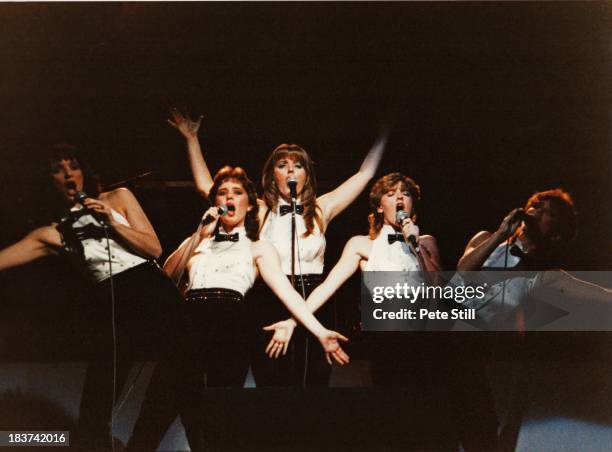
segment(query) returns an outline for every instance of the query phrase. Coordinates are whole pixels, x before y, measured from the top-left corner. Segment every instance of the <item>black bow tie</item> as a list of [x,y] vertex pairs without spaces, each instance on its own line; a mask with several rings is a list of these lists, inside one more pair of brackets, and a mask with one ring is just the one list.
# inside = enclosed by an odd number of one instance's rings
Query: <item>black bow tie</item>
[[216,235],[215,233],[214,241],[219,242],[228,241],[233,242],[237,242],[239,239],[239,233],[229,234],[217,233]]
[[524,259],[528,258],[527,254],[519,247],[517,245],[513,245],[510,249],[509,251],[512,255],[517,257],[520,259]]
[[397,241],[400,242],[405,242],[405,239],[403,235],[398,233],[394,234],[388,234],[388,243],[391,244],[392,244]]
[[[284,216],[292,211],[292,209],[291,205],[280,205],[280,216]],[[295,210],[297,215],[302,215],[304,210],[303,205],[299,204],[296,204],[296,208]]]

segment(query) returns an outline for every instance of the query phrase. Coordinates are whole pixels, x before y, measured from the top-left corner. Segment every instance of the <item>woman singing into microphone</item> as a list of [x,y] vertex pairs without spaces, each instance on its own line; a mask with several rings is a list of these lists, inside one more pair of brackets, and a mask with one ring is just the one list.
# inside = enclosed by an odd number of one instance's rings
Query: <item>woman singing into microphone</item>
[[[123,188],[101,193],[74,146],[62,144],[51,147],[48,151],[47,170],[58,199],[57,205],[53,204],[57,221],[34,230],[18,242],[0,251],[0,271],[25,264],[48,255],[62,255],[83,268],[94,284],[80,314],[87,336],[84,341],[93,346],[80,405],[78,430],[72,439],[74,445],[89,450],[110,444],[109,420],[111,416],[113,396],[122,386],[114,387],[114,381],[122,383],[129,369],[125,364],[134,359],[149,359],[159,357],[160,337],[166,337],[182,298],[171,281],[153,261],[161,254],[161,245],[147,217],[133,194],[128,190]],[[119,367],[112,365],[118,361]]]
[[[164,266],[165,271],[175,279],[179,279],[185,264],[188,281],[186,295],[188,326],[186,333],[193,345],[187,352],[178,350],[174,360],[160,363],[153,377],[129,446],[129,450],[154,450],[161,440],[166,429],[180,413],[192,450],[203,450],[202,433],[199,428],[198,417],[203,414],[197,403],[204,373],[207,387],[242,387],[249,367],[250,351],[247,306],[243,297],[253,285],[258,274],[287,308],[317,339],[329,363],[332,358],[340,364],[348,363],[348,358],[337,342],[346,339],[338,333],[325,329],[309,311],[300,295],[295,291],[281,269],[279,257],[274,247],[267,240],[258,240],[258,205],[254,185],[241,168],[224,167],[216,175],[209,194],[212,207],[204,214],[204,225],[169,257]],[[227,213],[220,215],[219,206],[226,206]],[[168,391],[172,391],[172,400],[168,400]]]
[[[360,268],[364,271],[417,272],[431,272],[440,270],[438,247],[433,236],[420,236],[418,227],[414,222],[415,218],[414,209],[420,197],[420,188],[412,179],[399,173],[391,173],[377,180],[371,190],[369,197],[371,212],[369,216],[369,234],[365,236],[355,236],[348,241],[338,262],[333,268],[323,283],[316,288],[307,299],[307,306],[313,312],[320,308],[337,290],[344,282]],[[386,353],[384,344],[371,355],[374,384],[387,385],[387,379],[397,374],[391,367],[398,364],[397,356],[389,356],[397,353],[398,349],[391,347]],[[291,318],[270,326],[276,329],[276,333],[268,345],[266,350],[270,357],[277,357],[286,346],[292,335],[295,323]],[[413,241],[418,247],[412,246]]]
[[[264,193],[258,201],[259,210],[260,236],[273,244],[281,259],[281,267],[284,274],[290,277],[296,290],[305,298],[323,281],[323,270],[325,246],[325,232],[330,222],[354,201],[375,174],[386,143],[384,138],[377,141],[364,160],[359,171],[334,190],[321,196],[317,196],[313,161],[304,149],[294,144],[282,144],[275,149],[265,163],[262,177]],[[316,344],[316,339],[300,328],[296,331],[296,338],[290,345],[288,352],[276,361],[269,359],[261,353],[270,339],[270,333],[262,330],[264,325],[286,318],[289,314],[285,307],[267,291],[260,287],[249,297],[255,329],[255,351],[251,364],[257,386],[327,386],[331,369],[326,363],[324,356]],[[207,195],[212,185],[212,178],[203,158],[197,134],[201,120],[193,121],[174,109],[171,123],[186,139],[190,163],[197,188],[203,195]],[[288,180],[295,180],[297,203],[295,211],[295,240],[292,254],[292,203]],[[316,316],[325,324],[333,322],[332,309],[322,309]]]

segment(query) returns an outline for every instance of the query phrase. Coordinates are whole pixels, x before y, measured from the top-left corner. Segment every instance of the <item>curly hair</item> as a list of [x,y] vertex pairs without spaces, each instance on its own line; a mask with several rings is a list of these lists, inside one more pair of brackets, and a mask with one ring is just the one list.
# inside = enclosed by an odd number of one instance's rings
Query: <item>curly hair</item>
[[314,230],[314,226],[315,220],[321,232],[324,229],[321,212],[316,202],[316,193],[317,187],[314,169],[314,163],[307,152],[301,147],[295,144],[281,144],[273,150],[266,162],[263,169],[262,184],[264,192],[263,197],[266,206],[272,211],[276,210],[280,196],[280,192],[274,179],[274,169],[277,162],[284,158],[289,158],[300,163],[304,167],[306,175],[306,179],[302,190],[299,195],[304,209],[303,216],[306,228],[305,237],[311,234]]
[[225,166],[215,174],[212,186],[209,193],[208,198],[211,205],[215,205],[215,197],[220,186],[227,180],[234,180],[240,183],[247,193],[250,209],[247,213],[245,219],[245,228],[247,237],[253,241],[258,240],[259,228],[259,224],[258,213],[259,209],[256,191],[254,183],[249,179],[245,170],[240,167]]
[[571,195],[560,188],[556,188],[549,190],[533,193],[524,207],[525,211],[532,207],[536,207],[543,202],[548,201],[551,209],[551,215],[557,219],[554,232],[557,237],[558,246],[564,246],[576,237],[577,231],[577,216]]
[[383,195],[400,184],[402,189],[409,192],[413,202],[411,216],[414,222],[416,219],[415,208],[420,198],[421,192],[419,187],[414,180],[398,172],[388,174],[378,179],[373,185],[369,195],[369,202],[371,212],[368,217],[369,225],[369,236],[371,240],[375,239],[383,226],[384,220],[382,213],[377,212],[380,206],[380,202]]

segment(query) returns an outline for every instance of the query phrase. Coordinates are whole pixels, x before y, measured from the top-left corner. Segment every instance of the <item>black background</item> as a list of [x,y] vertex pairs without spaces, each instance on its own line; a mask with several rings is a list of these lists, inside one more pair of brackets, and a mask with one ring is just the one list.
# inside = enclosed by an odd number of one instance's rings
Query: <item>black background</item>
[[[0,6],[0,137],[0,219],[2,247],[20,238],[31,228],[37,201],[29,189],[41,147],[57,141],[73,142],[82,148],[107,184],[151,170],[155,181],[191,179],[182,137],[165,122],[170,107],[177,106],[205,116],[200,136],[212,172],[225,164],[241,165],[258,182],[266,156],[278,143],[291,142],[304,146],[316,161],[320,195],[333,188],[354,173],[383,125],[392,124],[390,139],[378,175],[398,170],[413,177],[423,188],[418,220],[421,231],[437,237],[445,268],[453,269],[469,238],[479,230],[495,228],[508,211],[523,204],[531,192],[561,186],[573,194],[580,216],[578,241],[573,245],[569,268],[584,270],[610,269],[610,10],[610,3],[342,3],[4,4]],[[165,257],[193,228],[205,204],[192,189],[134,189],[161,238]],[[17,305],[30,298],[44,304],[65,296],[54,274],[42,263],[2,274],[3,298]],[[333,266],[349,236],[366,233],[368,208],[365,193],[329,226],[326,268]],[[357,290],[343,295],[355,299]]]

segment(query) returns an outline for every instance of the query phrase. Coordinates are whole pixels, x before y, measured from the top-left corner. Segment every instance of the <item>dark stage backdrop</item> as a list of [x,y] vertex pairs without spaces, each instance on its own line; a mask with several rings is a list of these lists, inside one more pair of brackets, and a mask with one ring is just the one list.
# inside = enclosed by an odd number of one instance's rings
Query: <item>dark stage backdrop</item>
[[[0,246],[13,242],[35,225],[37,197],[32,189],[34,169],[42,146],[59,141],[70,141],[82,147],[107,184],[153,170],[149,181],[191,180],[182,138],[165,122],[169,107],[177,106],[205,116],[200,136],[212,171],[225,164],[243,165],[256,181],[267,154],[281,142],[295,142],[307,148],[316,162],[321,194],[353,174],[382,126],[391,125],[391,134],[379,175],[398,170],[411,176],[422,186],[423,198],[417,214],[421,231],[437,236],[445,268],[453,269],[468,239],[480,229],[494,229],[508,211],[521,205],[533,191],[562,186],[574,195],[580,215],[580,234],[568,266],[575,269],[610,269],[610,37],[610,3],[422,3],[40,4],[4,4],[0,6],[0,108],[0,152],[3,164],[0,169]],[[166,256],[193,228],[206,204],[190,189],[134,188],[162,240]],[[26,298],[52,305],[54,299],[69,299],[44,264],[2,274],[4,298],[16,305]],[[349,236],[366,232],[367,198],[365,194],[329,226],[327,268],[334,264]],[[356,298],[355,282],[341,293],[348,304]]]

